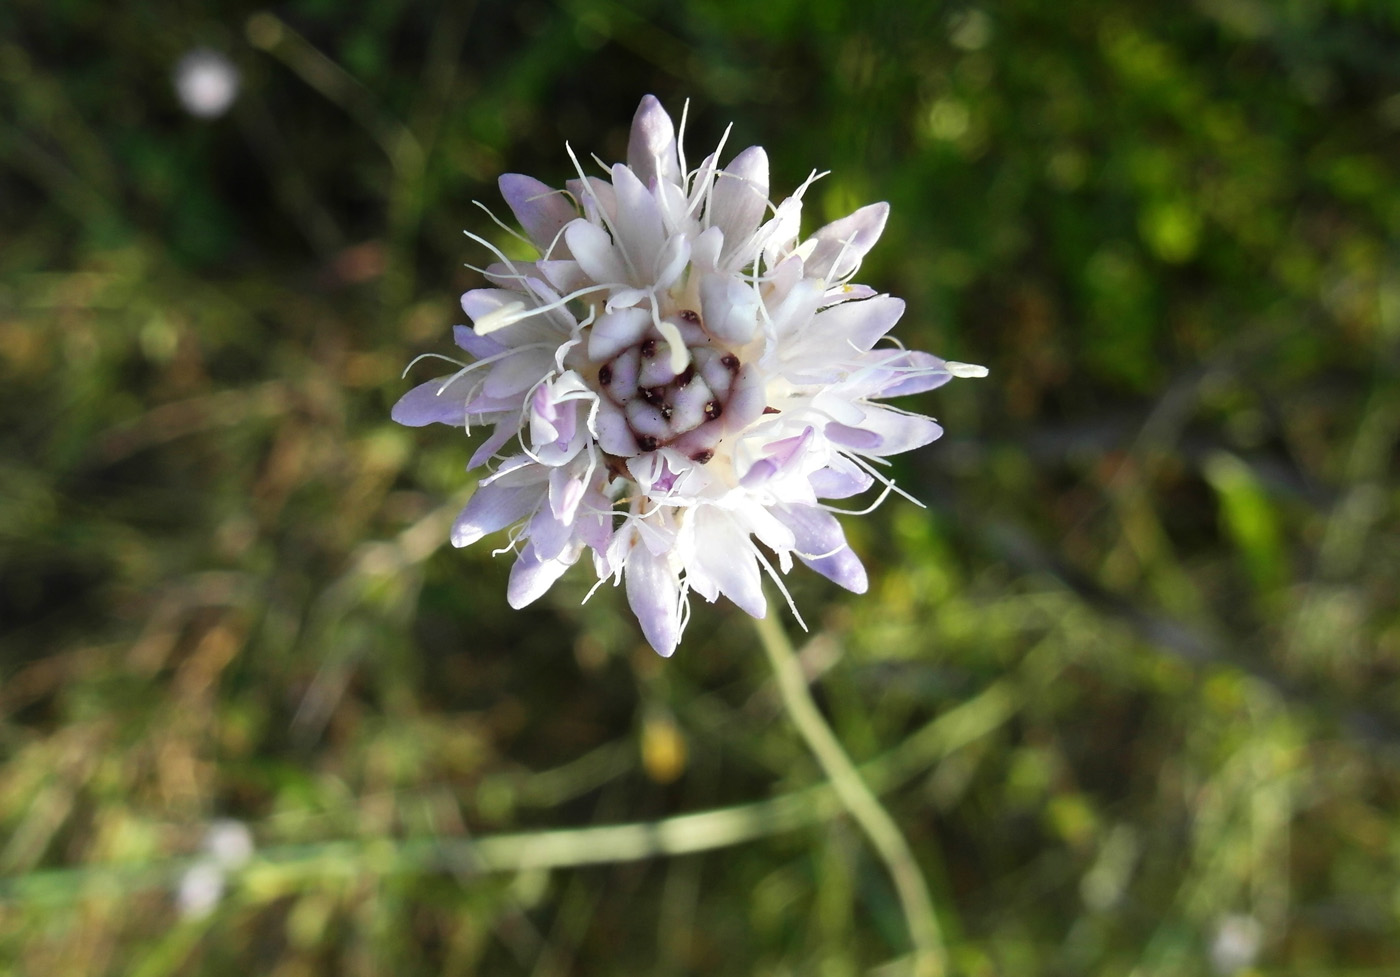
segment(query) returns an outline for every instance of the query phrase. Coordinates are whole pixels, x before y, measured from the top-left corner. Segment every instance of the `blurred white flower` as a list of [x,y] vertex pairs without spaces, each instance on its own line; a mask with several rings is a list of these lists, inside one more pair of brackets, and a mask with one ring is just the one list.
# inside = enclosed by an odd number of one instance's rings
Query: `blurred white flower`
[[240,75],[237,69],[225,55],[207,48],[199,48],[188,52],[177,62],[173,75],[174,86],[181,103],[188,112],[200,118],[215,118],[225,113],[236,100],[240,86]]
[[1249,915],[1233,914],[1224,917],[1218,922],[1216,932],[1210,948],[1210,960],[1215,971],[1223,977],[1229,977],[1253,966],[1257,959],[1262,945],[1263,931],[1259,921]]
[[201,845],[203,854],[181,876],[176,888],[176,903],[179,914],[184,918],[197,919],[207,916],[217,905],[225,890],[227,872],[239,869],[251,859],[254,849],[252,835],[246,825],[236,820],[226,819],[212,822],[207,829]]
[[468,465],[495,464],[461,514],[450,537],[460,547],[512,526],[507,548],[519,551],[507,593],[513,607],[533,602],[588,551],[599,579],[622,582],[648,642],[663,656],[673,653],[688,619],[690,591],[713,601],[722,593],[754,617],[767,612],[760,582],[765,572],[787,596],[781,580],[795,557],[852,592],[867,589],[866,574],[825,499],[847,499],[878,483],[891,492],[885,457],[929,443],[943,433],[936,421],[877,401],[936,388],[954,377],[985,376],[985,369],[879,343],[902,315],[905,303],[852,280],[883,229],[889,206],[873,203],[803,239],[799,234],[802,197],[816,173],[781,203],[770,202],[768,160],[763,148],[749,147],[720,169],[721,148],[690,170],[672,120],[654,97],[646,96],[634,118],[626,163],[603,170],[606,178],[579,175],[561,190],[516,173],[500,178],[501,192],[541,258],[518,261],[477,237],[499,260],[482,271],[493,286],[466,292],[461,303],[475,327],[457,326],[454,339],[475,361],[412,390],[395,405],[393,418],[406,425],[486,423],[495,427]]

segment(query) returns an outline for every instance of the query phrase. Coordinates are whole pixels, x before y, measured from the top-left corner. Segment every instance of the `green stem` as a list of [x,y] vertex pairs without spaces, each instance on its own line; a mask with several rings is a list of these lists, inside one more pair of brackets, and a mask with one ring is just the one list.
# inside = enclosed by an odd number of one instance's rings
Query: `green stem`
[[816,706],[796,654],[774,615],[754,620],[760,639],[772,665],[784,707],[825,773],[842,804],[860,826],[886,865],[903,909],[914,950],[914,974],[918,977],[941,977],[948,972],[947,959],[941,928],[925,881],[912,852],[892,817],[866,784]]

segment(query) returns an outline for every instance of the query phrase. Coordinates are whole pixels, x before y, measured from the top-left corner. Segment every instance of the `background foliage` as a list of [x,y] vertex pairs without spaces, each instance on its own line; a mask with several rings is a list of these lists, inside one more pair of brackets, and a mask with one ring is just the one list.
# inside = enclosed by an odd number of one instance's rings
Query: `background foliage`
[[[1076,0],[969,5],[872,0],[452,2],[294,0],[275,6],[10,0],[0,10],[0,970],[23,975],[813,974],[896,973],[906,939],[888,881],[857,832],[815,790],[819,775],[782,715],[747,619],[728,605],[699,607],[679,655],[664,664],[646,650],[619,594],[573,574],[527,613],[505,608],[506,560],[442,545],[469,487],[461,438],[388,423],[411,354],[443,349],[478,252],[459,231],[487,232],[500,171],[565,178],[564,143],[617,160],[639,95],[655,91],[675,114],[689,97],[691,147],[766,145],[782,192],[820,167],[808,224],[887,198],[894,216],[862,279],[909,299],[902,340],[993,370],[910,403],[942,418],[951,434],[897,467],[926,510],[897,499],[847,527],[872,572],[872,593],[853,598],[809,574],[791,582],[811,626],[803,655],[841,737],[879,785],[931,878],[960,971],[970,974],[1381,974],[1400,968],[1400,707],[1396,446],[1400,422],[1400,9],[1386,0]],[[749,841],[724,849],[622,862],[567,836],[556,852],[512,839],[521,830],[650,821],[773,799],[749,810]],[[258,850],[210,912],[181,911],[174,892],[222,818],[246,823]],[[174,61],[198,45],[225,51],[243,73],[240,101],[214,122],[184,115],[169,85]],[[467,839],[502,836],[494,861],[471,862]],[[549,868],[593,854],[602,865]]]

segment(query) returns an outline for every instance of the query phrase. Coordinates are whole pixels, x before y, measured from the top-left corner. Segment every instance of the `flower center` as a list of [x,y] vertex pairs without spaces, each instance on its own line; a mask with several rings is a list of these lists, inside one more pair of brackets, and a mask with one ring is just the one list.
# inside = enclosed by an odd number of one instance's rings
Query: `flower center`
[[687,364],[678,372],[674,371],[667,341],[654,326],[646,330],[638,343],[625,349],[599,367],[597,381],[601,394],[621,412],[639,454],[672,446],[700,464],[708,462],[725,427],[722,423],[742,367],[737,355],[720,346],[703,328],[698,314],[690,309],[667,318],[686,344]]

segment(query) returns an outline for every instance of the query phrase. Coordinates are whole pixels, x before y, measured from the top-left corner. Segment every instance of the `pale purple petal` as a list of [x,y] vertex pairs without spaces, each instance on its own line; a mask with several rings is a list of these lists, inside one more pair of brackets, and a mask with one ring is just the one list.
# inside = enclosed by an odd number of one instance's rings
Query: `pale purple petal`
[[879,386],[874,396],[885,397],[903,396],[923,392],[941,387],[952,379],[952,374],[947,371],[944,360],[926,352],[890,350],[889,355],[881,364],[880,368],[889,382]]
[[516,435],[517,430],[511,423],[501,422],[496,427],[490,437],[477,448],[468,463],[468,469],[474,469],[483,465],[493,457],[501,447]]
[[845,499],[859,494],[870,488],[874,481],[872,476],[847,459],[839,456],[833,458],[826,468],[816,471],[809,476],[809,482],[815,495],[819,498],[832,499]]
[[463,325],[455,325],[453,329],[454,341],[458,346],[469,353],[478,360],[486,359],[504,352],[508,349],[491,337],[478,336],[471,328]]
[[779,505],[773,507],[774,515],[794,532],[797,556],[807,565],[846,589],[863,594],[868,588],[868,578],[862,563],[846,542],[843,530],[835,517],[825,510],[813,506]]
[[628,601],[640,624],[645,638],[654,650],[664,657],[670,657],[674,652],[680,636],[680,596],[678,575],[670,568],[666,555],[653,555],[646,546],[636,543],[626,559],[625,582]]
[[920,415],[908,414],[872,404],[867,407],[865,418],[859,427],[851,427],[833,422],[827,425],[825,432],[832,441],[862,452],[884,456],[901,453],[931,442],[942,435],[943,428],[933,419]]
[[439,378],[416,386],[401,397],[391,410],[391,418],[396,422],[405,426],[418,427],[434,423],[443,423],[461,426],[465,425],[467,412],[465,398],[468,389],[464,378]]
[[459,515],[451,531],[451,543],[457,547],[467,546],[494,532],[519,522],[535,510],[544,499],[544,483],[534,486],[517,486],[494,484],[479,486]]
[[615,218],[616,212],[616,201],[614,189],[611,183],[598,177],[588,177],[587,180],[574,179],[566,181],[566,186],[569,191],[581,204],[584,210],[584,216],[588,221],[600,225]]
[[552,362],[552,353],[548,350],[533,349],[522,351],[498,361],[485,369],[489,371],[483,386],[483,392],[492,397],[502,398],[525,391],[540,380],[548,371]]
[[869,451],[880,447],[883,443],[880,434],[862,427],[852,426],[833,421],[826,424],[824,431],[827,438],[837,444],[860,451]]
[[[504,174],[499,179],[498,184],[503,197],[530,239],[543,253],[549,249],[563,227],[578,216],[578,211],[572,200],[562,191],[554,189],[531,177],[520,174]],[[568,257],[557,253],[554,257]]]
[[681,176],[678,160],[674,126],[671,119],[654,95],[645,95],[641,102],[632,122],[628,148],[628,164],[647,187],[659,180],[679,184]]
[[[494,327],[488,337],[507,349],[543,342],[559,341],[568,334],[567,320],[557,316],[531,315],[507,325]],[[463,311],[478,325],[478,335],[484,330],[483,319],[489,322],[515,307],[521,311],[538,306],[533,297],[503,288],[487,288],[468,291],[460,298]]]
[[513,609],[521,609],[544,595],[566,570],[570,564],[560,559],[541,559],[531,542],[526,546],[511,569],[506,598]]

